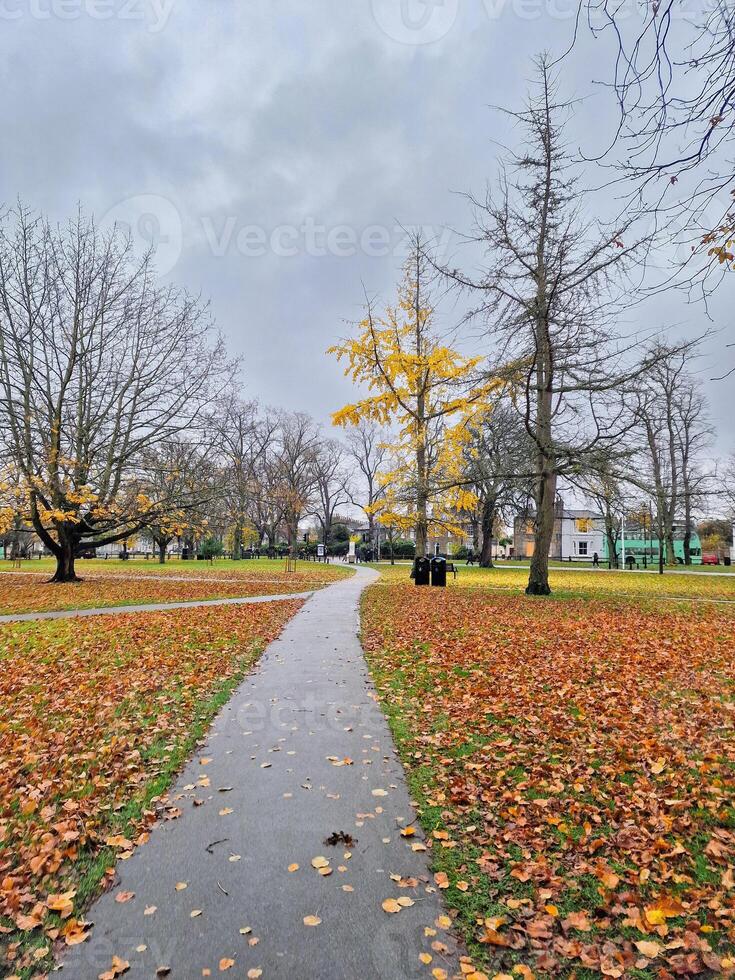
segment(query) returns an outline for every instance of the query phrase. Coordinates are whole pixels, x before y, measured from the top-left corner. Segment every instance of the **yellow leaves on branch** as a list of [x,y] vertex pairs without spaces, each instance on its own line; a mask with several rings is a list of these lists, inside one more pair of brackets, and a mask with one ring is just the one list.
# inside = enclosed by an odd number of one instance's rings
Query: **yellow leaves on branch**
[[476,508],[476,496],[462,487],[465,457],[472,427],[492,410],[493,399],[504,382],[483,372],[481,357],[468,357],[444,343],[433,328],[433,306],[417,300],[418,294],[427,295],[419,273],[408,264],[396,306],[389,306],[381,317],[371,311],[357,326],[356,334],[327,350],[345,365],[345,376],[368,389],[369,395],[336,411],[331,418],[336,426],[355,426],[365,421],[391,427],[397,434],[391,445],[396,461],[390,472],[381,475],[385,492],[375,516],[381,524],[403,532],[416,525],[418,508],[422,524],[429,520],[429,530],[456,531],[458,512]]

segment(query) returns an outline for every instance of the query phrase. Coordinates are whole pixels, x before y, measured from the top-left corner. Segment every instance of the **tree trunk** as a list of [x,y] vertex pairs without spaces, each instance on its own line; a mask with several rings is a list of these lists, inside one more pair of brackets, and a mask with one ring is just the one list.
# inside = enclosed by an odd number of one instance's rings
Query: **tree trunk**
[[287,532],[290,557],[296,557],[298,530],[298,519],[287,522]]
[[165,564],[166,558],[166,552],[167,544],[164,540],[158,543],[159,555],[159,564]]
[[239,524],[235,526],[233,534],[233,560],[240,560],[242,556],[242,529]]
[[615,535],[609,528],[606,532],[608,554],[611,568],[617,569],[619,566],[617,548],[617,540]]
[[76,542],[71,538],[61,534],[58,547],[55,551],[55,555],[57,564],[55,573],[50,582],[59,583],[77,582],[82,580],[76,575],[75,568],[75,562]]
[[692,514],[691,497],[689,484],[687,479],[685,479],[684,486],[685,510],[685,527],[683,541],[684,563],[688,566],[692,565],[691,548],[692,526]]
[[493,529],[495,521],[495,500],[490,497],[486,497],[482,504],[481,527],[482,536],[479,563],[480,567],[493,567],[492,556],[492,543]]
[[415,557],[426,557],[427,553],[428,524],[427,511],[426,448],[422,438],[416,453],[417,467],[416,527],[415,532]]
[[527,595],[549,595],[551,591],[549,583],[548,569],[549,555],[553,535],[555,512],[556,476],[553,472],[545,472],[538,481],[536,499],[537,510],[534,532],[534,549],[530,565],[529,581],[526,590]]
[[666,563],[669,565],[675,565],[676,563],[674,544],[673,528],[668,527],[666,533]]

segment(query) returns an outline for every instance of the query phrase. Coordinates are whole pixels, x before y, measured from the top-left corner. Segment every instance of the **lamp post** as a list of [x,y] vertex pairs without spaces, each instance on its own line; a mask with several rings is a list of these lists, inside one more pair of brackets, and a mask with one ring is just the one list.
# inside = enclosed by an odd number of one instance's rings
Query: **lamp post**
[[624,506],[622,510],[621,529],[621,549],[622,567],[624,571],[626,567],[625,527],[625,522],[626,514]]

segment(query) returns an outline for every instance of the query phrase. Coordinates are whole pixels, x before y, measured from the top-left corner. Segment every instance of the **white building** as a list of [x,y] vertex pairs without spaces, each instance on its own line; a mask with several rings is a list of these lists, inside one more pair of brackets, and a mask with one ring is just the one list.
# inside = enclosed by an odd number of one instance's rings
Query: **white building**
[[577,560],[590,561],[596,553],[601,560],[604,552],[604,522],[600,515],[588,510],[569,510],[565,508],[562,515],[558,520],[560,527],[560,547],[558,555],[551,557],[557,557],[561,560]]
[[[587,509],[569,509],[564,506],[562,498],[558,496],[555,508],[554,527],[550,546],[549,557],[554,560],[571,561],[591,561],[596,553],[601,561],[604,550],[604,521],[600,514]],[[534,549],[534,523],[532,515],[525,514],[517,516],[514,523],[514,558],[530,558]]]

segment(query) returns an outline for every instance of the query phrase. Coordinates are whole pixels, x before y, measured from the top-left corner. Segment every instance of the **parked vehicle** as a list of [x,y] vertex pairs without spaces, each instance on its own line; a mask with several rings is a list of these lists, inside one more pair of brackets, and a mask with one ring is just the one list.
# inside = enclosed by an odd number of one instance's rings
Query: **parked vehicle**
[[716,553],[704,553],[702,556],[702,565],[719,565],[720,563],[719,555]]

